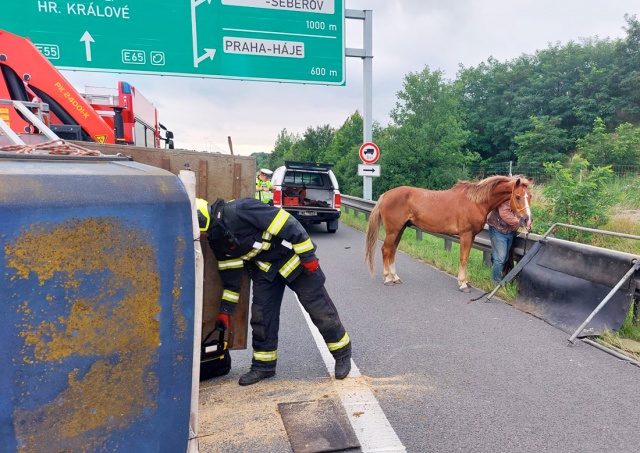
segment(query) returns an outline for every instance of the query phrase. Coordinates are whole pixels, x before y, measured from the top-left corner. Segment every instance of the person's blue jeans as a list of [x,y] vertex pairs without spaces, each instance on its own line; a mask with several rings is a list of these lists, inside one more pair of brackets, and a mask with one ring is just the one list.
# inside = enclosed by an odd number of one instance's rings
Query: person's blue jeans
[[489,232],[492,250],[491,249],[492,263],[492,280],[498,284],[503,278],[502,274],[508,259],[510,250],[515,236],[515,232],[504,234],[498,231],[493,227],[489,225]]

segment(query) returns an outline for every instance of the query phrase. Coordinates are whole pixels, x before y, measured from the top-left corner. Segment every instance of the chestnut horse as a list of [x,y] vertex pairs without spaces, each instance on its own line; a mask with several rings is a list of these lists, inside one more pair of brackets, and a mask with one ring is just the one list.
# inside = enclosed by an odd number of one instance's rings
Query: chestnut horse
[[414,226],[427,232],[459,236],[460,248],[460,266],[458,274],[459,290],[469,292],[466,275],[466,268],[470,251],[475,237],[484,227],[489,213],[503,202],[510,200],[512,211],[518,215],[526,227],[530,229],[532,221],[530,207],[531,194],[529,188],[533,181],[522,176],[507,177],[498,175],[489,177],[477,183],[460,181],[451,189],[438,191],[406,186],[397,187],[386,192],[381,195],[370,215],[367,228],[365,261],[368,265],[371,275],[374,276],[375,245],[377,241],[381,220],[386,232],[386,236],[382,248],[384,284],[389,285],[402,283],[395,269],[395,254],[406,226]]

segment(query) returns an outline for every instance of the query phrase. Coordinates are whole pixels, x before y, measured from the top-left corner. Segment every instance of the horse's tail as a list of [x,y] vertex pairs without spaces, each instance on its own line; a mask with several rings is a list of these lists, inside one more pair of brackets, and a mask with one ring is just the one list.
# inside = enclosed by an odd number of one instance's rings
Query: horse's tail
[[375,267],[375,246],[376,246],[379,234],[381,217],[380,216],[380,204],[383,198],[384,194],[382,194],[371,212],[367,226],[366,238],[365,261],[368,265],[370,274],[373,278]]

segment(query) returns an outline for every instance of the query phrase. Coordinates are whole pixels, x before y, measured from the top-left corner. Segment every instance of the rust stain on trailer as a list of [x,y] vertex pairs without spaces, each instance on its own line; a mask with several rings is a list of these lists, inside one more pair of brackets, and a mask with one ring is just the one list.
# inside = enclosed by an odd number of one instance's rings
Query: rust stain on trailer
[[[40,287],[18,307],[22,315],[22,324],[18,327],[23,340],[23,373],[17,373],[16,384],[23,389],[16,401],[13,420],[21,452],[46,451],[76,452],[101,449],[111,430],[123,430],[157,409],[158,379],[153,370],[158,358],[157,348],[160,344],[160,283],[155,254],[145,231],[124,225],[116,218],[72,219],[61,224],[49,223],[34,224],[14,241],[5,245],[6,266],[15,270],[14,279],[28,279],[35,275]],[[63,365],[72,363],[80,357],[91,358],[88,368],[73,368],[63,380],[62,390],[51,400],[34,408],[31,389],[48,384],[47,375],[24,379],[35,374],[27,372],[28,367],[44,364],[56,376]],[[77,291],[80,287],[91,291]]]

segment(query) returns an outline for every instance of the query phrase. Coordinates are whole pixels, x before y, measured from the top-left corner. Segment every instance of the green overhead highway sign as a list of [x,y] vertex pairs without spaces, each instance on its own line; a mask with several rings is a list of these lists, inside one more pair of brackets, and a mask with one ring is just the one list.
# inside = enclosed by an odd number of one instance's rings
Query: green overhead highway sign
[[87,1],[51,0],[0,0],[0,29],[29,38],[56,67],[64,69],[127,73],[151,73],[167,75],[339,85],[345,84],[344,0],[101,0]]

